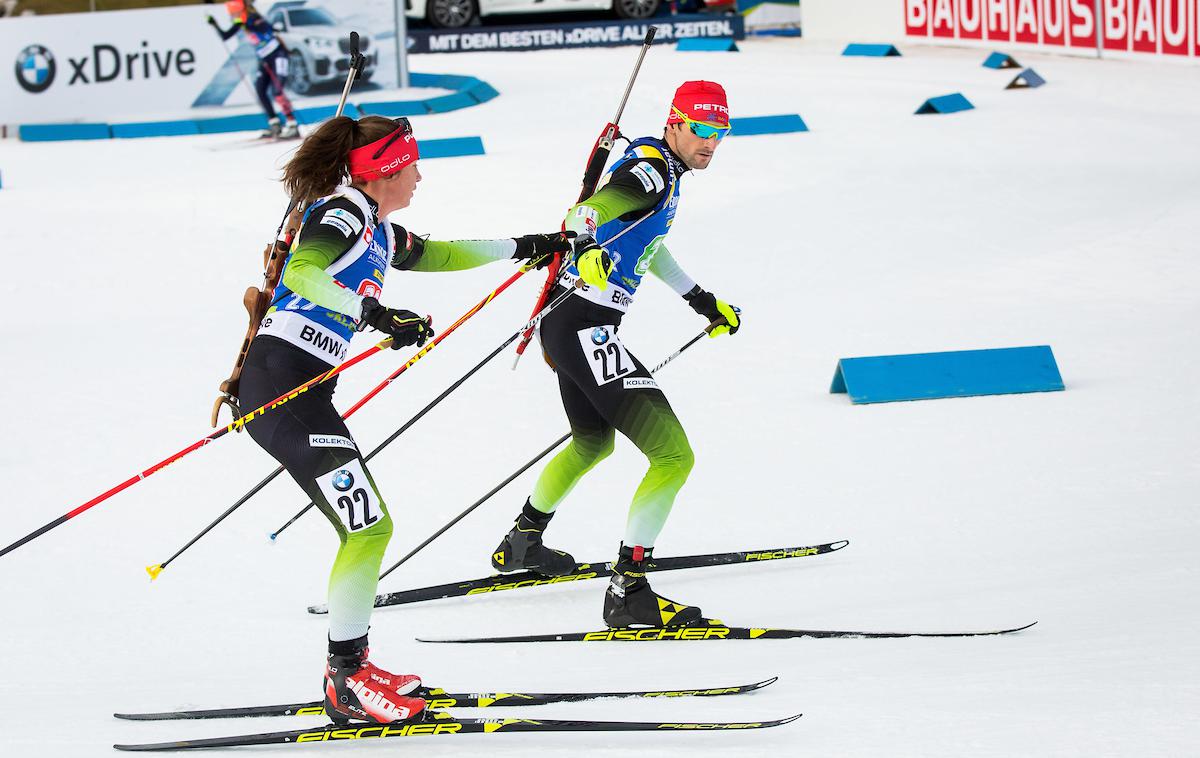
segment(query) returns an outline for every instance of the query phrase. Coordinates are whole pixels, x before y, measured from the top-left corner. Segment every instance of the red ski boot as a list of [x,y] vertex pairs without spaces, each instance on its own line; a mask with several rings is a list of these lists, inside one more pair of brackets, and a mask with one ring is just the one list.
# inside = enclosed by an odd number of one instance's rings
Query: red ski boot
[[324,680],[324,710],[335,723],[344,723],[351,719],[382,723],[419,719],[426,706],[425,700],[407,695],[421,687],[421,679],[414,675],[397,675],[379,668],[368,661],[367,637],[343,642],[330,642]]

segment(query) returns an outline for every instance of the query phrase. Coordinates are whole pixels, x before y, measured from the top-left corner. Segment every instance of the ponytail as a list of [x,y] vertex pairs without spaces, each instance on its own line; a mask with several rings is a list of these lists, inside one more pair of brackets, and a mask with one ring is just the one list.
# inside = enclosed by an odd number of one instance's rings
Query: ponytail
[[396,129],[395,121],[377,116],[367,116],[357,121],[343,115],[326,122],[306,138],[284,169],[283,185],[293,200],[303,206],[331,193],[349,179],[348,158],[351,150],[381,139]]

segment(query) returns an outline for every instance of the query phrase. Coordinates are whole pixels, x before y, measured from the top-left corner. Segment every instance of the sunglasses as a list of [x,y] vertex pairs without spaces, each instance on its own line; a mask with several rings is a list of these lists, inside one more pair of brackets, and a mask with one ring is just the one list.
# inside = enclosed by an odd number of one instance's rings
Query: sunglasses
[[383,155],[394,142],[404,136],[412,134],[412,128],[408,119],[404,117],[400,117],[392,120],[398,126],[388,140],[373,154],[372,159],[377,161]]
[[732,132],[732,126],[718,126],[705,122],[695,120],[689,117],[677,108],[672,106],[673,111],[688,127],[693,134],[702,139],[707,139],[715,137],[719,141]]

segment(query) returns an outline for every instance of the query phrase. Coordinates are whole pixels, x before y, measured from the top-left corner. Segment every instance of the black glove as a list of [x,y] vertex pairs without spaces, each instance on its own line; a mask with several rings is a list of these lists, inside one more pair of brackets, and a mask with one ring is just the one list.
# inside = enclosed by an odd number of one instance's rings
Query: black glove
[[704,290],[698,286],[683,296],[694,311],[708,319],[710,323],[723,318],[725,322],[711,331],[709,336],[714,337],[726,334],[735,334],[740,327],[740,312],[737,308],[717,299],[713,294]]
[[557,232],[550,234],[532,234],[513,239],[516,243],[516,251],[512,258],[522,260],[534,260],[536,269],[543,269],[551,263],[553,254],[565,253],[571,249],[570,239],[574,236],[574,232]]
[[431,326],[431,317],[423,318],[408,310],[400,310],[383,307],[374,297],[367,296],[362,301],[362,317],[358,325],[359,332],[369,326],[392,337],[391,349],[397,349],[411,345],[424,346],[425,342],[435,334]]

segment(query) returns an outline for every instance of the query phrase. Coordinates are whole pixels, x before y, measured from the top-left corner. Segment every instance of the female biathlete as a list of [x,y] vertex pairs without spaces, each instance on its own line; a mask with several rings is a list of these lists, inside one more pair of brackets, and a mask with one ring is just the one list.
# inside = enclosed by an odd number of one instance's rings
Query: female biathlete
[[[222,29],[211,15],[207,17],[207,21],[225,41],[242,31],[253,46],[260,63],[253,87],[268,118],[268,128],[262,133],[262,137],[293,138],[300,136],[291,103],[284,91],[288,75],[289,58],[288,52],[270,24],[246,0],[230,0],[224,4],[233,24],[228,30]],[[281,123],[271,100],[278,103],[287,123]]]
[[693,80],[677,88],[662,137],[635,139],[603,180],[599,190],[570,211],[564,228],[575,233],[575,260],[555,294],[581,280],[586,284],[543,320],[539,335],[549,363],[556,368],[561,395],[572,433],[569,445],[544,468],[515,525],[492,554],[492,565],[502,573],[525,568],[550,577],[567,573],[576,566],[572,555],[545,547],[541,538],[556,509],[584,474],[612,452],[617,429],[647,456],[650,466],[633,498],[613,577],[605,596],[603,615],[608,626],[691,624],[702,619],[701,609],[671,601],[653,592],[645,576],[645,565],[676,497],[693,466],[693,454],[681,424],[645,366],[621,344],[616,332],[646,272],[655,273],[710,322],[722,317],[728,322],[711,331],[712,336],[739,331],[738,311],[699,287],[677,264],[663,243],[677,212],[682,174],[707,168],[720,141],[730,130],[726,94],[719,84]]
[[[289,252],[270,307],[248,351],[240,382],[242,408],[257,408],[345,360],[353,333],[369,326],[391,337],[393,348],[423,343],[433,335],[430,318],[380,305],[379,298],[388,267],[416,271],[457,271],[504,259],[539,259],[570,248],[562,233],[502,239],[446,242],[422,239],[387,221],[388,214],[408,206],[421,176],[417,167],[418,146],[407,120],[369,116],[357,121],[347,117],[333,118],[307,137],[285,168],[283,181],[290,196],[307,206],[301,228]],[[328,591],[329,643],[324,685],[326,713],[336,721],[358,719],[384,723],[411,718],[420,713],[426,702],[410,695],[422,684],[418,676],[392,674],[368,662],[367,635],[382,558],[394,525],[358,448],[332,402],[335,379],[312,388],[247,425],[252,438],[281,463],[336,528],[341,544],[332,569]]]

